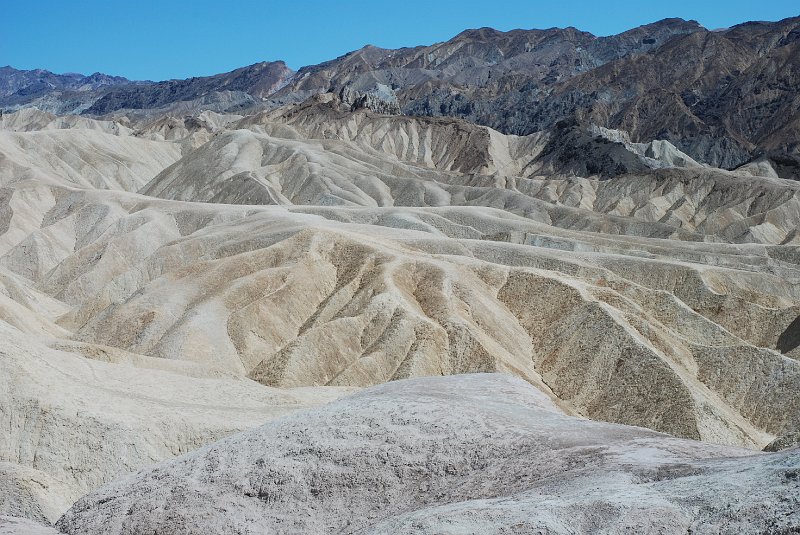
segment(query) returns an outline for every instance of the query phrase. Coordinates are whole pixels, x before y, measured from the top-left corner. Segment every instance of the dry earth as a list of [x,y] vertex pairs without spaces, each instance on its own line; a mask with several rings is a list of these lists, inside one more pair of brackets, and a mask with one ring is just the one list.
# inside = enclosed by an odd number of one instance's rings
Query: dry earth
[[407,380],[381,385],[318,409],[297,413],[232,437],[106,486],[78,501],[56,525],[67,534],[205,533],[353,533],[364,534],[561,533],[787,533],[800,522],[800,449],[770,455],[674,438],[639,428],[581,420],[560,414],[547,397],[521,380],[497,373]]
[[[469,521],[493,531],[525,517],[545,528],[564,531],[561,519],[587,510],[584,531],[606,520],[622,530],[627,519],[664,517],[667,527],[709,524],[737,530],[746,513],[719,516],[729,484],[753,497],[740,511],[759,510],[754,525],[781,508],[792,484],[780,470],[797,463],[796,453],[748,456],[746,474],[710,457],[746,454],[737,447],[759,449],[800,429],[800,183],[780,178],[767,160],[732,172],[701,165],[662,140],[632,144],[623,132],[597,129],[585,134],[640,170],[607,180],[577,175],[549,153],[552,133],[512,136],[456,119],[383,116],[364,110],[352,111],[331,94],[252,116],[213,114],[104,121],[24,110],[0,117],[0,426],[0,513],[53,522],[81,495],[137,470],[294,411],[318,405],[357,389],[404,378],[499,371],[529,383],[483,375],[463,379],[465,387],[492,396],[512,391],[509,409],[529,436],[537,426],[549,426],[535,448],[544,457],[527,465],[514,451],[495,461],[528,474],[512,498],[502,498],[475,478],[458,497],[446,476],[440,483],[443,501],[389,514],[375,504],[373,524],[346,528],[344,513],[323,502],[302,529],[387,532],[448,530]],[[91,519],[78,505],[59,525],[70,532],[133,532],[202,519],[136,514],[124,530],[114,512],[153,476],[152,470],[114,484],[115,499]],[[210,447],[165,467],[177,486],[184,468],[211,452],[233,456],[240,441],[261,440],[284,423]],[[466,416],[441,423],[454,435],[471,430],[473,399],[451,395],[460,383],[452,379],[439,409]],[[572,457],[547,444],[567,429],[588,429],[590,447],[613,451],[614,462],[583,449]],[[640,484],[642,466],[690,466],[649,487],[648,501],[638,503],[628,485]],[[562,500],[535,471],[571,460],[595,467],[564,477]],[[675,497],[693,488],[699,501],[705,493],[721,494],[700,511],[690,510]],[[216,486],[185,496],[187,506],[207,511]],[[575,416],[636,426],[721,446],[682,441],[649,431],[589,422]],[[243,527],[266,505],[256,497],[243,501]],[[281,422],[349,411],[350,401]],[[140,511],[180,491],[165,484]],[[599,478],[595,494],[577,493],[586,478]],[[334,485],[338,507],[359,501]],[[519,396],[537,400],[530,415],[514,403]],[[475,427],[471,449],[492,437]],[[269,507],[292,512],[292,501]],[[386,387],[388,400],[403,387]],[[376,408],[375,425],[388,425]],[[484,484],[503,487],[502,478]]]

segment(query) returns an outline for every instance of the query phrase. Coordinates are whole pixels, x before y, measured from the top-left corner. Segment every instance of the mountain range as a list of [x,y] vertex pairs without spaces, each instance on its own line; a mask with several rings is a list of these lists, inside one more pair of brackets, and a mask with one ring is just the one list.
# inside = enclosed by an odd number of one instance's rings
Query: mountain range
[[490,28],[465,31],[444,43],[393,50],[367,46],[330,61],[292,71],[282,62],[260,63],[215,76],[158,82],[136,82],[97,73],[90,76],[57,75],[44,71],[19,71],[6,67],[0,70],[0,106],[7,111],[31,106],[58,114],[75,113],[96,117],[210,109],[219,112],[251,113],[283,104],[302,101],[314,94],[334,92],[353,107],[366,107],[378,112],[420,116],[452,116],[490,127],[507,134],[522,135],[551,130],[559,124],[593,125],[627,131],[634,142],[665,139],[699,162],[728,170],[765,156],[787,177],[799,177],[800,103],[795,89],[800,83],[800,17],[774,22],[752,22],[713,32],[692,21],[667,19],[608,37],[598,37],[574,28],[501,32]]

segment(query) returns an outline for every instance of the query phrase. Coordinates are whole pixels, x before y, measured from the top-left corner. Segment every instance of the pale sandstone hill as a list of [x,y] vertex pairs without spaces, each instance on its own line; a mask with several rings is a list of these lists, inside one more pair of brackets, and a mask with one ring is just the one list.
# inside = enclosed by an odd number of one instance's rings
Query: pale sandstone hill
[[71,118],[19,117],[0,133],[0,329],[4,343],[4,417],[11,432],[0,445],[1,512],[52,520],[77,496],[130,471],[260,423],[278,414],[340,395],[322,386],[363,387],[402,378],[499,370],[526,379],[568,414],[640,426],[706,441],[759,448],[800,430],[800,273],[798,184],[789,181],[694,166],[663,143],[639,147],[597,136],[591,143],[662,163],[605,181],[581,176],[537,176],[546,167],[534,152],[553,138],[516,138],[454,120],[400,118],[342,111],[319,100],[247,118],[210,114],[118,122],[118,131]]
[[768,455],[673,438],[644,429],[580,420],[560,414],[543,395],[522,381],[502,375],[477,375],[409,380],[378,386],[317,409],[297,413],[216,443],[107,486],[82,498],[58,521],[58,528],[69,534],[123,534],[164,532],[209,533],[447,533],[690,533],[788,533],[800,523],[800,450]]
[[18,132],[25,132],[41,130],[69,129],[78,128],[83,129],[96,130],[117,135],[130,135],[133,131],[124,122],[107,120],[99,120],[75,115],[59,116],[33,108],[25,108],[14,112],[0,115],[0,129]]
[[136,190],[159,171],[179,158],[181,154],[179,146],[112,134],[97,130],[80,128],[75,136],[76,130],[68,129],[41,130],[29,132],[13,132],[0,130],[0,184],[7,186],[15,182],[31,179],[54,184],[91,188],[107,189]]
[[325,402],[342,394],[347,390],[319,389],[277,390],[198,366],[188,366],[139,357],[127,358],[122,351],[85,344],[81,346],[56,344],[71,352],[46,348],[47,337],[30,337],[0,321],[3,344],[0,351],[0,423],[4,430],[0,442],[0,501],[3,513],[45,521],[54,521],[70,503],[89,490],[137,469],[191,450],[232,433],[258,424],[296,409]]
[[[653,169],[643,164],[636,173],[606,181],[567,177],[546,178],[539,176],[549,160],[536,159],[548,136],[507,137],[486,128],[451,120],[376,116],[366,112],[346,113],[330,102],[311,102],[244,119],[230,126],[238,129],[225,132],[164,170],[140,191],[145,194],[169,199],[242,204],[291,204],[385,206],[490,206],[561,226],[583,225],[584,229],[662,237],[785,244],[797,241],[796,225],[800,203],[800,186],[790,181],[753,178],[748,169],[741,174],[703,168],[655,142],[639,148],[624,140],[614,144],[634,158],[652,161],[652,168],[667,166],[677,158],[685,168]],[[633,217],[622,219],[605,215]]]
[[[72,191],[29,183],[17,187],[6,202],[19,222],[10,226],[28,230],[5,234],[1,261],[11,271],[33,280],[40,291],[64,304],[53,325],[83,342],[121,348],[132,353],[207,364],[269,385],[365,385],[419,375],[502,369],[540,385],[569,411],[608,420],[647,426],[694,438],[761,446],[796,427],[797,362],[769,349],[796,356],[797,348],[784,342],[800,309],[794,227],[799,213],[796,184],[779,180],[744,178],[711,170],[666,170],[608,180],[526,178],[461,173],[455,163],[470,145],[454,144],[450,154],[444,121],[425,135],[412,120],[363,115],[350,140],[311,139],[309,109],[290,107],[276,115],[291,124],[254,117],[251,129],[223,130],[154,178],[143,192],[194,200],[269,202],[250,198],[235,177],[243,174],[282,204],[354,204],[353,209],[310,207],[292,210],[174,203],[121,193]],[[416,132],[417,139],[438,139],[399,150],[376,142],[375,132],[397,140]],[[629,395],[631,377],[652,399]],[[300,132],[289,118],[296,108],[304,122]],[[691,243],[693,241],[757,242],[741,245]],[[418,156],[436,145],[438,157]]]
[[[772,348],[798,313],[797,262],[760,245],[698,244],[588,233],[541,224],[497,210],[454,208],[428,209],[347,209],[213,206],[152,200],[125,193],[75,192],[46,207],[49,225],[63,228],[62,233],[40,232],[38,255],[55,259],[55,267],[35,278],[38,290],[61,301],[69,309],[54,320],[79,340],[173,360],[187,360],[250,376],[272,386],[367,385],[409,376],[497,370],[518,374],[557,396],[568,410],[597,418],[637,424],[692,437],[760,446],[797,425],[794,393],[800,370],[796,361],[759,346]],[[9,270],[21,270],[32,260],[17,253],[24,240],[7,254]],[[653,397],[629,396],[631,380]]]

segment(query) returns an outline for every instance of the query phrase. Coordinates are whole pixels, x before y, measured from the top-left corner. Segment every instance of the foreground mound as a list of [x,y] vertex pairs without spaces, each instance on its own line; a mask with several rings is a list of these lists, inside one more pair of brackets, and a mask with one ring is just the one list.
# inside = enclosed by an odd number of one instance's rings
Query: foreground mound
[[[47,333],[24,334],[0,319],[0,506],[0,513],[42,522],[55,521],[77,498],[105,483],[155,463],[195,449],[288,412],[324,403],[345,393],[335,389],[273,389],[254,382],[161,359],[148,359],[102,347],[61,342],[59,351],[45,346]],[[7,311],[22,310],[9,307],[0,292],[0,317],[14,319]],[[37,325],[28,321],[31,331]]]
[[378,386],[317,409],[300,412],[234,436],[99,489],[78,501],[56,524],[65,533],[484,533],[502,532],[529,533],[544,530],[557,533],[594,532],[598,530],[673,533],[784,531],[800,524],[800,450],[768,454],[674,438],[645,429],[582,420],[560,414],[547,397],[523,381],[505,375],[481,374],[399,381]]
[[26,519],[0,515],[0,535],[58,535],[57,531],[49,527],[37,523],[31,520]]

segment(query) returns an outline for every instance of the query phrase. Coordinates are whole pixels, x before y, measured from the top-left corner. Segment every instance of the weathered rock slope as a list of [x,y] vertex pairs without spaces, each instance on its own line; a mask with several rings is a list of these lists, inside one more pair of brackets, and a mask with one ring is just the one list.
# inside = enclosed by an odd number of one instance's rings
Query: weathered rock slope
[[[326,94],[254,114],[188,113],[96,119],[23,109],[0,118],[0,426],[0,513],[42,521],[55,520],[77,497],[142,468],[293,411],[322,403],[353,390],[400,379],[497,371],[520,377],[565,414],[630,425],[727,446],[685,446],[691,459],[743,453],[731,446],[758,449],[790,444],[800,428],[800,189],[767,156],[732,171],[708,167],[662,139],[635,140],[628,132],[567,120],[551,130],[519,137],[454,118],[382,115],[356,104],[381,95]],[[765,489],[751,492],[751,478],[733,474],[728,463],[705,468],[701,486],[712,494],[730,482],[768,504],[754,513],[755,522],[783,505],[773,465],[791,457],[755,457],[750,474],[765,478]],[[396,511],[369,526],[376,531],[402,531],[418,524],[435,533],[434,517],[474,510],[454,498],[438,503],[442,510]],[[739,522],[739,517],[698,517],[672,498],[685,490],[662,483],[655,492],[676,526],[713,522]],[[490,526],[532,508],[525,497],[504,504],[486,501],[489,513],[463,513]],[[614,517],[576,494],[564,502],[554,502],[546,527],[585,509]],[[627,487],[601,487],[616,504],[607,510],[636,512]],[[486,392],[509,390],[498,380],[486,380]],[[557,416],[563,424],[616,429]],[[558,455],[541,448],[540,464]],[[625,485],[634,480],[624,468],[618,481]]]
[[[645,426],[691,438],[759,447],[798,428],[798,344],[793,335],[800,306],[797,248],[798,194],[795,182],[699,168],[668,168],[601,181],[577,177],[559,179],[515,176],[526,143],[486,129],[451,120],[415,120],[339,110],[317,101],[239,120],[207,116],[182,138],[166,139],[154,126],[149,142],[169,150],[202,132],[211,137],[151,178],[140,194],[75,188],[68,172],[47,162],[47,180],[12,180],[5,202],[9,229],[0,242],[0,265],[29,284],[52,311],[38,329],[56,338],[117,348],[130,353],[206,366],[274,386],[366,386],[400,378],[480,371],[503,371],[524,377],[557,400],[565,410],[593,418]],[[137,148],[142,136],[91,132],[89,138],[100,135]],[[13,303],[17,327],[37,311]],[[82,140],[83,127],[58,131]],[[142,161],[153,155],[132,150],[128,157]],[[97,181],[105,187],[122,188],[123,182]]]
[[60,532],[52,528],[30,520],[23,518],[7,516],[0,516],[0,535],[58,535]]
[[69,534],[127,534],[153,532],[230,533],[503,533],[572,533],[726,533],[787,532],[800,523],[800,450],[768,455],[673,438],[643,429],[581,420],[560,414],[545,396],[521,380],[502,375],[482,374],[400,381],[378,386],[318,409],[296,413],[128,477],[81,498],[58,522],[58,528]]

